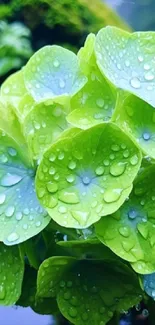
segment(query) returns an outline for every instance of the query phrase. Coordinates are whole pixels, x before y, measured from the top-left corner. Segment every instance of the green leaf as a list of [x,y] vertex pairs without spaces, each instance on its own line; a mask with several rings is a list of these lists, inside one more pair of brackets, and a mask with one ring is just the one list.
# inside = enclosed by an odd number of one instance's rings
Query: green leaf
[[129,33],[118,28],[109,26],[100,30],[96,37],[95,50],[98,65],[101,71],[107,78],[111,83],[117,87],[128,91],[133,94],[142,99],[151,105],[155,107],[155,63],[154,59],[155,45],[154,38],[155,40],[155,32],[143,32]]
[[41,102],[49,99],[53,99],[58,97],[71,96],[77,92],[83,87],[87,80],[87,78],[81,73],[76,55],[70,51],[59,46],[52,45],[54,46],[47,46],[41,49],[31,57],[24,69],[24,78],[26,87],[28,91],[32,96],[36,102]]
[[27,91],[25,87],[22,70],[21,70],[17,72],[8,77],[4,82],[1,87],[1,95],[3,99],[4,97],[5,102],[9,102],[10,103],[18,110],[18,105],[20,101]]
[[84,260],[86,261],[80,261],[74,264],[62,277],[57,295],[57,303],[62,314],[72,323],[76,325],[82,325],[86,324],[95,325],[105,325],[112,317],[115,310],[119,311],[128,309],[131,307],[141,299],[141,290],[136,275],[127,267],[121,263],[94,261]]
[[[11,305],[15,304],[17,300],[18,300],[21,293],[21,288],[23,279],[24,267],[24,263],[22,259],[21,258],[19,251],[18,246],[12,247],[8,247],[1,243],[0,244],[0,305]],[[2,232],[2,227],[1,230]]]
[[129,194],[132,188],[132,183],[139,169],[141,161],[141,154],[130,138],[123,133],[118,127],[110,123],[105,124],[100,124],[87,130],[81,132],[72,138],[67,138],[61,139],[51,146],[45,153],[37,171],[36,182],[36,188],[38,197],[41,203],[46,209],[50,216],[59,224],[66,227],[77,228],[85,228],[98,221],[101,217],[114,212],[120,207]]
[[135,182],[133,190],[129,198],[117,212],[110,216],[101,219],[96,225],[96,233],[99,239],[106,245],[116,254],[122,258],[130,262],[132,266],[137,273],[144,274],[155,272],[155,262],[154,260],[155,250],[155,190],[154,185],[155,165],[141,172],[141,173]]
[[117,260],[118,258],[109,248],[100,243],[98,239],[89,239],[85,240],[73,240],[61,241],[57,242],[57,244],[64,248],[65,248],[72,252],[72,255],[80,256],[80,254],[83,258],[84,256],[92,259],[112,260]]
[[80,50],[78,55],[79,59],[80,65],[88,78],[88,82],[86,84],[76,95],[72,97],[71,102],[71,107],[72,111],[67,118],[68,122],[75,126],[80,128],[85,129],[102,122],[106,122],[110,120],[115,106],[116,96],[115,91],[111,89],[111,88],[107,82],[103,77],[96,64],[96,59],[94,53],[94,44],[95,38],[93,34],[90,34],[86,40],[85,46]]
[[40,314],[53,315],[58,312],[58,308],[57,306],[56,299],[54,298],[40,298],[36,297],[36,288],[37,276],[37,272],[32,268],[27,265],[25,271],[22,289],[22,293],[19,299],[16,304],[16,305],[24,307],[31,307],[36,313]]
[[24,131],[23,131],[27,140],[28,145],[33,158],[36,159],[40,158],[45,150],[53,143],[68,126],[68,124],[66,120],[66,116],[67,112],[62,105],[54,104],[49,106],[42,104],[38,104],[40,105],[35,106],[26,117],[23,125]]
[[0,240],[9,245],[17,244],[26,240],[40,232],[49,223],[50,219],[46,212],[40,205],[35,193],[34,184],[34,176],[35,172],[27,158],[26,153],[22,153],[20,148],[15,141],[2,130],[0,130],[0,226],[1,230],[0,235]]
[[37,296],[43,298],[53,298],[56,296],[57,290],[59,286],[63,285],[64,284],[60,282],[64,272],[75,263],[76,259],[72,257],[62,256],[58,256],[54,257],[51,257],[45,260],[41,265],[38,272],[37,283]]
[[155,273],[151,273],[153,274],[147,274],[142,277],[142,281],[143,287],[145,291],[149,296],[155,300]]
[[155,159],[155,113],[154,109],[150,105],[138,98],[132,95],[129,95],[123,98],[121,92],[117,102],[116,110],[113,116],[113,121],[119,125],[137,144],[143,152],[145,154]]

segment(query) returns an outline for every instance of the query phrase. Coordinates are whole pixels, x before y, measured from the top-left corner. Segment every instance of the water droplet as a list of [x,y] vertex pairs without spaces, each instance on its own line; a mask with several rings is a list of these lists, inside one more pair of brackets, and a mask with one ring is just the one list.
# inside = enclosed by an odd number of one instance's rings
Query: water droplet
[[98,166],[95,171],[96,175],[100,176],[103,175],[104,171],[104,167],[102,166]]
[[2,285],[0,285],[0,300],[4,300],[5,296],[6,296],[6,292],[4,286]]
[[116,152],[120,150],[120,149],[119,145],[115,144],[114,143],[111,147],[112,150]]
[[149,234],[149,229],[147,223],[139,223],[137,226],[137,228],[140,233],[144,239],[147,239]]
[[54,68],[55,66],[56,68],[60,66],[60,64],[58,60],[57,59],[53,61]]
[[121,66],[119,62],[117,65],[117,67],[120,71],[121,70]]
[[145,318],[149,316],[149,311],[147,309],[143,309],[142,314]]
[[129,220],[130,219],[135,219],[137,216],[137,211],[133,209],[130,209],[128,213]]
[[30,212],[28,208],[24,208],[23,212],[25,215],[29,215]]
[[16,174],[12,174],[8,173],[2,177],[1,181],[1,185],[7,187],[13,186],[14,185],[18,183],[22,180],[22,177]]
[[28,225],[26,224],[24,224],[23,227],[24,230],[27,230],[28,229]]
[[130,62],[131,61],[127,60],[125,62],[126,67],[129,67],[130,66]]
[[92,180],[88,177],[86,176],[85,175],[82,179],[83,184],[85,185],[89,185],[91,181]]
[[6,199],[6,195],[2,193],[0,195],[0,205],[4,203]]
[[99,311],[100,311],[101,314],[104,314],[105,312],[105,307],[101,307]]
[[51,162],[55,161],[56,157],[57,156],[53,153],[51,153],[51,155],[49,157],[49,161],[51,161]]
[[69,165],[68,163],[68,168],[72,170],[74,170],[76,167],[76,162],[72,161],[70,161]]
[[34,128],[37,130],[41,129],[40,128],[40,124],[38,122],[34,121]]
[[89,216],[89,212],[85,211],[87,212],[83,211],[78,211],[72,210],[71,212],[74,219],[81,225],[85,225],[85,223],[86,223]]
[[145,75],[145,79],[148,81],[152,81],[154,78],[155,77],[153,73],[149,72],[148,71]]
[[133,155],[130,159],[130,162],[133,166],[137,164],[138,162],[138,156],[137,155]]
[[60,287],[63,288],[66,286],[66,282],[62,280],[61,282],[60,280]]
[[126,241],[122,241],[122,246],[126,252],[129,252],[134,246],[135,242],[130,238],[130,240],[127,239]]
[[19,235],[15,232],[11,233],[7,238],[7,239],[9,242],[13,242],[19,239]]
[[37,226],[35,227],[40,227],[41,225],[41,221],[37,221],[35,225]]
[[62,78],[59,82],[59,85],[62,90],[65,86],[65,82]]
[[138,58],[139,61],[142,62],[143,62],[144,59],[143,56],[139,55]]
[[104,100],[102,98],[98,98],[96,101],[97,106],[101,108],[103,108],[104,104]]
[[114,154],[110,154],[109,158],[111,159],[109,160],[114,160],[115,159],[115,155]]
[[58,158],[59,160],[63,160],[64,158],[64,153],[62,151],[60,154],[59,152]]
[[110,172],[112,176],[119,176],[123,174],[125,170],[126,166],[126,164],[121,162],[114,162],[110,167]]
[[140,80],[138,78],[134,77],[135,78],[132,78],[130,82],[132,87],[136,89],[139,89],[141,86]]
[[128,227],[124,226],[123,226],[119,228],[119,233],[124,237],[129,237],[130,233],[130,231]]
[[8,94],[10,92],[10,88],[7,86],[6,86],[3,88],[3,92],[6,94]]
[[45,194],[45,188],[39,188],[38,191],[38,196],[39,198],[43,198],[43,197]]
[[144,63],[144,70],[149,70],[150,69],[150,65],[146,63],[145,65]]
[[144,132],[143,135],[142,135],[144,140],[147,141],[150,139],[150,134],[148,132]]
[[78,313],[76,308],[74,307],[70,307],[68,312],[70,316],[71,317],[75,318],[77,316],[77,312]]
[[47,189],[50,193],[54,193],[58,191],[58,187],[57,183],[53,182],[48,182],[47,185]]
[[49,172],[50,175],[54,175],[56,171],[54,167],[50,167]]
[[103,162],[105,166],[109,166],[110,162],[109,164],[109,160],[105,159]]
[[13,213],[14,215],[15,207],[13,206],[8,207],[5,211],[6,218],[7,217],[12,217]]
[[21,220],[23,216],[21,212],[17,212],[16,215],[16,220],[19,221]]
[[13,148],[9,147],[11,148],[8,148],[8,153],[11,154],[9,155],[13,157],[17,155],[17,151]]
[[64,206],[59,206],[58,211],[63,214],[67,212],[67,208]]
[[123,157],[126,158],[130,157],[129,156],[129,150],[125,150],[123,153]]
[[50,197],[48,203],[48,207],[51,208],[53,208],[57,205],[58,201],[55,197],[51,196]]
[[71,300],[70,301],[70,302],[73,306],[77,306],[79,304],[79,300],[76,298],[78,297],[72,296]]
[[67,176],[66,179],[69,183],[70,183],[74,182],[75,178],[75,176],[71,174]]
[[141,309],[141,304],[139,303],[136,305],[135,306],[136,311],[140,311]]
[[74,192],[68,192],[65,190],[64,190],[60,192],[59,195],[59,200],[60,200],[65,203],[72,204],[74,204],[79,203],[79,199],[78,195]]
[[96,207],[98,202],[97,201],[93,201],[95,202],[92,202],[91,207],[94,208]]
[[120,198],[122,190],[123,189],[107,189],[104,194],[103,196],[106,203],[111,203],[116,201]]
[[0,162],[3,163],[7,163],[8,161],[8,159],[6,155],[2,154],[0,156]]

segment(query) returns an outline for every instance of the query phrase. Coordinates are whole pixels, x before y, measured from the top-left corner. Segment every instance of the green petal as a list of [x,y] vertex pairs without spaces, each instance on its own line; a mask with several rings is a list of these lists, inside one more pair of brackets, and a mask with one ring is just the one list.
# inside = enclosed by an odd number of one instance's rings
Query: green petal
[[135,181],[134,187],[130,197],[118,211],[114,214],[105,218],[102,218],[96,225],[96,233],[99,239],[106,245],[116,254],[122,258],[130,262],[132,266],[137,273],[144,274],[155,272],[155,263],[154,259],[155,251],[155,190],[154,186],[155,166],[149,168],[144,170]]
[[147,274],[143,276],[142,281],[145,292],[152,298],[155,300],[155,273],[151,273],[153,274]]
[[91,33],[87,38],[84,48],[81,49],[78,55],[81,68],[84,71],[88,78],[88,81],[84,87],[71,99],[71,107],[72,111],[67,118],[68,122],[75,126],[80,128],[85,129],[102,122],[106,122],[110,120],[115,106],[116,96],[115,92],[111,88],[99,70],[96,63],[96,59],[94,53],[94,46],[95,36]]
[[150,105],[138,98],[132,95],[130,95],[123,99],[121,93],[118,99],[116,110],[113,119],[137,144],[143,152],[145,154],[155,159],[155,113],[154,109]]
[[77,228],[86,228],[100,219],[100,217],[115,212],[122,204],[129,194],[132,188],[132,183],[139,169],[141,161],[141,154],[130,138],[123,133],[118,127],[111,123],[101,124],[81,132],[73,137],[61,139],[51,146],[45,153],[37,171],[36,184],[37,194],[42,204],[46,209],[52,218],[59,224],[66,227]]
[[24,69],[24,78],[26,87],[28,91],[37,102],[43,101],[61,96],[72,96],[82,88],[88,79],[81,73],[76,55],[70,51],[59,46],[46,46],[34,54],[28,62]]
[[54,104],[49,106],[41,104],[34,107],[26,117],[24,121],[24,133],[27,140],[28,145],[34,159],[37,159],[42,156],[43,152],[55,141],[68,126],[66,119],[66,112],[62,105]]
[[2,129],[10,136],[20,145],[21,149],[22,152],[22,149],[25,153],[25,157],[26,155],[27,147],[25,141],[25,139],[22,133],[21,126],[16,114],[15,113],[11,104],[4,102],[1,97],[0,100],[0,117],[1,115],[0,122],[0,128]]
[[94,54],[95,38],[95,34],[91,33],[87,36],[84,46],[85,47],[80,48],[80,49],[77,55],[79,55],[78,56],[80,67],[83,73],[88,76],[90,74],[91,70],[91,68],[94,64],[94,58],[95,60]]
[[76,259],[72,257],[62,256],[57,256],[55,257],[51,257],[45,260],[44,261],[41,265],[38,272],[37,283],[37,295],[38,297],[47,298],[53,298],[55,297],[60,284],[61,287],[61,282],[60,282],[64,272],[75,263]]
[[10,245],[16,244],[24,241],[38,233],[49,223],[50,219],[44,209],[40,205],[35,193],[34,184],[34,171],[28,161],[26,154],[22,153],[20,148],[14,140],[5,134],[3,130],[0,130],[0,226],[1,230],[0,235],[0,241],[3,241],[5,244]]
[[140,294],[142,293],[136,275],[127,267],[123,265],[123,263],[112,263],[97,261],[90,261],[86,260],[84,261],[80,261],[76,263],[63,275],[60,283],[60,287],[57,294],[57,302],[61,312],[72,324],[79,325],[89,324],[92,325],[105,325],[112,317],[115,311],[127,310],[140,300]]
[[11,103],[17,110],[18,106],[18,105],[21,99],[25,94],[27,91],[25,87],[22,70],[21,70],[17,72],[8,77],[1,87],[1,95],[4,99],[5,101]]
[[[21,258],[18,247],[8,247],[1,243],[0,244],[0,305],[14,305],[19,298],[21,292],[22,280],[23,282],[24,265],[23,261]],[[4,226],[4,224],[1,228],[1,232]]]
[[138,97],[144,100],[151,105],[155,107],[155,63],[154,59],[155,45],[154,38],[155,40],[155,32],[143,32],[129,33],[115,27],[107,27],[100,30],[96,37],[95,51],[97,59],[97,63],[101,71],[107,78],[113,84],[117,87],[128,91],[134,94]]

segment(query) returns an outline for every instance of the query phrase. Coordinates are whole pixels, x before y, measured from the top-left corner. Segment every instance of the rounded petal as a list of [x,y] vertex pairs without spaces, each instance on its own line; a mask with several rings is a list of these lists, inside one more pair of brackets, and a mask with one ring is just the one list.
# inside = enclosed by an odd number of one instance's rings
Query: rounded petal
[[111,83],[117,87],[128,91],[134,94],[138,97],[144,100],[151,105],[155,107],[155,63],[154,59],[155,45],[155,32],[143,32],[129,33],[118,28],[109,26],[100,30],[96,37],[95,50],[98,65],[101,71],[107,78]]
[[46,209],[52,218],[59,224],[63,226],[75,228],[85,228],[98,221],[101,217],[116,211],[123,203],[129,194],[132,188],[132,183],[139,169],[141,162],[141,154],[130,138],[123,133],[118,127],[111,123],[107,124],[100,124],[87,130],[80,132],[73,137],[64,138],[58,141],[49,148],[45,153],[37,171],[36,184],[37,195],[41,203]]

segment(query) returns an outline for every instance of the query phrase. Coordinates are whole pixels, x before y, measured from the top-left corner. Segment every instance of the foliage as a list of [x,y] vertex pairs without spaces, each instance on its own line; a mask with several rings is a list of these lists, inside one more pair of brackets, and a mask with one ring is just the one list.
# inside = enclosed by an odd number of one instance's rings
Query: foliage
[[10,71],[15,69],[19,69],[22,65],[26,63],[27,59],[32,55],[32,51],[29,38],[30,38],[30,33],[29,29],[22,24],[20,23],[14,23],[8,24],[4,21],[0,21],[0,77],[1,77],[6,74]]
[[[95,325],[104,325],[111,319],[117,325],[118,314],[127,310],[144,299],[145,303],[155,296],[155,192],[154,185],[155,169],[154,158],[155,117],[154,112],[155,103],[154,90],[155,86],[154,33],[129,33],[114,27],[109,27],[101,29],[97,35],[90,34],[77,55],[68,50],[55,45],[44,47],[34,54],[23,69],[12,75],[1,86],[0,109],[0,222],[1,226],[0,239],[1,271],[0,280],[0,304],[7,305],[15,303],[24,306],[30,306],[39,313],[56,314],[60,313],[72,323],[76,325],[90,324]],[[151,314],[153,309],[151,301]]]
[[105,25],[115,25],[126,29],[130,28],[119,17],[116,13],[100,0],[93,1],[85,0],[61,0],[57,1],[53,0],[8,0],[6,4],[4,0],[0,5],[0,19],[6,19],[10,21],[22,20],[30,29],[33,33],[33,40],[34,48],[37,49],[46,44],[56,43],[71,46],[76,50],[81,46],[86,35],[91,32],[96,32]]

